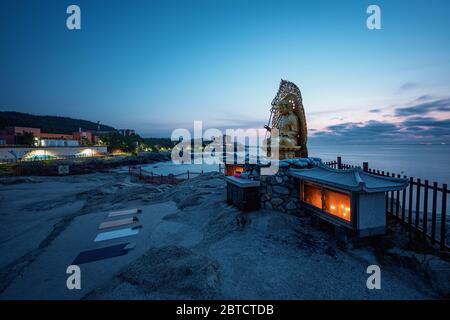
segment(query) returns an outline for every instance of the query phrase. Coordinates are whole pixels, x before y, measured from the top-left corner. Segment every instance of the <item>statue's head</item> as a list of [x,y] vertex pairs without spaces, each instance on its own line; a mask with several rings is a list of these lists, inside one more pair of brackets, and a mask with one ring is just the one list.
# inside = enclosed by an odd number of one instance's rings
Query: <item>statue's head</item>
[[291,112],[292,108],[292,106],[288,103],[282,103],[278,105],[278,109],[281,114],[283,115],[287,115]]
[[281,105],[279,104],[285,103],[289,103],[295,106],[300,106],[302,103],[302,97],[299,88],[293,83],[285,80],[281,80],[280,86],[276,96],[275,97],[272,102],[272,106]]

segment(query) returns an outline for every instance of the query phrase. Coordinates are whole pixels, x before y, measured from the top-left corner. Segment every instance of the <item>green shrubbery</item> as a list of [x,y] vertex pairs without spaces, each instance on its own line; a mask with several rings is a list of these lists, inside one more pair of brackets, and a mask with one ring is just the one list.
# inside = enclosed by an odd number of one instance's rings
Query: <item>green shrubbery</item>
[[124,152],[136,154],[140,152],[151,151],[165,151],[170,150],[173,146],[173,144],[169,138],[142,138],[137,134],[129,136],[124,136],[118,133],[109,133],[100,137],[100,143],[108,146],[108,152]]

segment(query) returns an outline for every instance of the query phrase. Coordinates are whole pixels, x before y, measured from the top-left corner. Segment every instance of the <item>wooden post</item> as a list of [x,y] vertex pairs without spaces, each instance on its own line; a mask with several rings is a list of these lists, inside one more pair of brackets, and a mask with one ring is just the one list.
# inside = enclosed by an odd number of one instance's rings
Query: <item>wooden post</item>
[[416,203],[415,221],[415,225],[416,233],[419,229],[420,211],[420,196],[421,184],[421,180],[419,177],[417,180]]
[[369,166],[368,162],[363,162],[363,171],[368,172],[369,172]]
[[[400,213],[399,209],[400,205],[400,190],[397,190],[396,193],[396,203],[395,212],[396,212],[395,214],[398,219],[400,217]],[[400,176],[398,173],[397,177],[400,178]]]
[[445,240],[446,234],[446,214],[447,194],[447,184],[443,184],[442,196],[441,225],[441,229],[440,242],[441,250],[445,250],[445,246],[446,238]]
[[412,207],[413,189],[414,184],[413,181],[413,177],[410,177],[409,186],[409,194],[408,205],[409,203],[408,212],[408,224],[410,228],[412,224]]
[[405,209],[406,201],[406,188],[402,190],[402,203],[401,220],[403,224],[405,221],[405,217],[406,207]]
[[434,245],[436,238],[436,226],[437,200],[438,186],[437,182],[433,182],[433,188],[432,207],[432,216],[431,235],[431,240]]
[[393,215],[394,215],[394,191],[390,191],[390,214]]
[[337,165],[338,169],[342,169],[342,160],[341,156],[338,156],[337,159]]
[[388,204],[389,192],[388,190],[385,194],[385,203],[386,219],[386,223],[388,220],[388,212],[389,214]]
[[427,180],[425,180],[424,196],[423,213],[423,237],[425,241],[426,239],[427,232],[428,208],[428,197],[429,185],[429,181]]
[[187,170],[187,178],[189,181],[189,170]]

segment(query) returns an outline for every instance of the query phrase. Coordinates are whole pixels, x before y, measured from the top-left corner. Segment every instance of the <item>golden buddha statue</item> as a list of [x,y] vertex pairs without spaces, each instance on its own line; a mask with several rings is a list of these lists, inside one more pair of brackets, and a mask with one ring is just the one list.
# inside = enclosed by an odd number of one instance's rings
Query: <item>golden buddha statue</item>
[[[307,145],[307,128],[305,115],[302,101],[302,97],[299,88],[293,83],[282,79],[280,85],[277,95],[272,101],[271,118],[266,128],[269,132],[276,128],[278,132],[278,137],[273,137],[275,140],[271,141],[272,138],[268,138],[266,143],[271,146],[278,145],[279,151],[279,159],[299,157],[308,157]],[[269,152],[268,156],[270,156],[270,147]]]

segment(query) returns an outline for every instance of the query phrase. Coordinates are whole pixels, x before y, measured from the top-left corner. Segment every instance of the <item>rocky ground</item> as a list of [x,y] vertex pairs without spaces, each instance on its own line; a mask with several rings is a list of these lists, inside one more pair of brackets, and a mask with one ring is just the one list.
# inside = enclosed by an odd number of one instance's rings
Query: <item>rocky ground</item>
[[[2,206],[0,219],[0,299],[36,299],[438,299],[450,297],[450,262],[429,250],[419,250],[411,245],[407,235],[397,226],[390,227],[389,234],[381,238],[347,243],[339,242],[333,232],[326,227],[313,227],[308,216],[295,216],[265,209],[245,215],[226,203],[225,183],[221,174],[209,173],[175,186],[164,185],[160,186],[145,185],[120,172],[107,172],[63,177],[37,177],[3,178],[0,183],[0,199]],[[128,240],[136,242],[136,248],[124,256],[82,265],[83,288],[76,293],[65,288],[65,268],[79,252],[92,247],[98,224],[105,220],[106,212],[115,209],[141,207],[144,211],[139,217],[143,226],[139,236]],[[369,290],[366,285],[368,265],[378,264],[381,269],[381,290]]]

